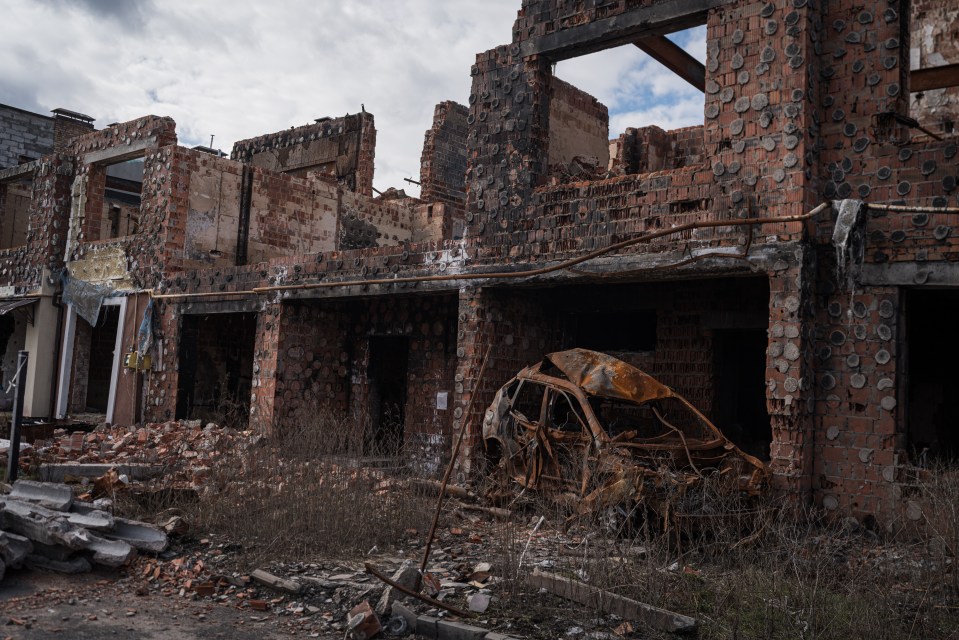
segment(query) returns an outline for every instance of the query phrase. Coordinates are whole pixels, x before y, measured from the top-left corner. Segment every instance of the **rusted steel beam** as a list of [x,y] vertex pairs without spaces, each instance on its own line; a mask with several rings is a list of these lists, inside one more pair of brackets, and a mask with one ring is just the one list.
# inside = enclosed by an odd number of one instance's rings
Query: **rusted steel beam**
[[919,92],[951,87],[959,86],[959,63],[914,70],[910,71],[910,92]]
[[663,35],[655,35],[635,41],[634,45],[678,75],[700,91],[705,93],[705,66],[676,44]]

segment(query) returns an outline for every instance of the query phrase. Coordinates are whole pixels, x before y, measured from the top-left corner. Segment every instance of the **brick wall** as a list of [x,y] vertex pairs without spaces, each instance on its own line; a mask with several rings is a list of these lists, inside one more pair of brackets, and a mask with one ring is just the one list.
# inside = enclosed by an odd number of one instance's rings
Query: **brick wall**
[[421,159],[420,180],[421,184],[420,199],[428,203],[441,203],[461,216],[465,207],[466,141],[468,109],[464,106],[451,101],[445,101],[435,107],[432,127],[426,133]]
[[599,169],[605,169],[609,162],[608,140],[609,136],[609,122],[608,109],[591,95],[558,78],[553,77],[550,84],[549,109],[549,130],[548,163],[551,167],[567,163],[577,156],[597,159]]
[[80,136],[87,134],[95,130],[92,122],[86,122],[67,117],[56,113],[53,118],[54,148],[54,152],[59,152],[66,151],[74,140]]
[[54,151],[54,124],[52,118],[5,105],[0,105],[0,169],[15,166],[21,163],[21,158],[25,156],[32,160],[37,159]]
[[363,112],[236,142],[230,158],[270,171],[281,172],[303,177],[310,171],[320,171],[333,175],[345,189],[371,197],[373,176],[376,131],[372,114]]
[[[911,9],[909,47],[909,65],[912,70],[959,63],[959,8],[941,0],[914,0],[909,3]],[[959,86],[917,93],[911,93],[909,107],[910,115],[934,130],[954,133],[959,125]]]

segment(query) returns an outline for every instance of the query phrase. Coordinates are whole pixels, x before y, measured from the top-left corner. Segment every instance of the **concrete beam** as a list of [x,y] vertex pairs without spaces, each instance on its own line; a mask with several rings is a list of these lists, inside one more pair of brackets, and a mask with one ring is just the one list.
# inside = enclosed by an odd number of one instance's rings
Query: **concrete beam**
[[658,35],[642,39],[632,43],[637,47],[659,62],[681,78],[689,83],[701,92],[705,93],[705,66],[676,44],[664,36]]
[[731,2],[731,0],[666,0],[644,7],[636,8],[625,13],[527,40],[521,44],[521,57],[541,55],[555,61],[571,58],[634,42],[639,39],[655,35],[662,35],[704,24],[709,10]]
[[134,141],[126,145],[119,145],[96,151],[90,152],[85,155],[83,160],[84,164],[90,164],[103,163],[114,164],[144,156],[146,150],[156,146],[157,142],[156,135],[146,138]]
[[881,264],[869,263],[862,264],[859,278],[860,284],[878,286],[913,286],[922,285],[937,286],[947,285],[954,286],[959,285],[959,264],[948,262],[898,262]]
[[910,71],[910,92],[919,92],[952,87],[959,86],[959,63],[914,70]]

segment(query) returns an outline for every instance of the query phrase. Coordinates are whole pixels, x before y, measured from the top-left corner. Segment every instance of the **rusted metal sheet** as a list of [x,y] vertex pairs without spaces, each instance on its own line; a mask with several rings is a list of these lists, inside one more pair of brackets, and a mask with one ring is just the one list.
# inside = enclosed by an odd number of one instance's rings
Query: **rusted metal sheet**
[[581,349],[548,354],[543,361],[525,369],[498,391],[484,418],[483,437],[488,456],[506,475],[513,486],[540,492],[577,514],[594,514],[613,508],[632,513],[638,506],[659,516],[665,529],[680,518],[695,513],[700,499],[691,497],[706,477],[718,478],[743,497],[756,496],[766,484],[768,472],[761,461],[743,452],[686,399],[651,376],[626,363],[605,354]]

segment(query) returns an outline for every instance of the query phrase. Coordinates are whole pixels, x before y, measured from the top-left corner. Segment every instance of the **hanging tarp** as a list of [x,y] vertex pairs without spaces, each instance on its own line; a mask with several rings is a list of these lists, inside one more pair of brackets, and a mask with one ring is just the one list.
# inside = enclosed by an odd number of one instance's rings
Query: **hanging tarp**
[[91,325],[96,325],[99,317],[101,307],[104,299],[113,295],[114,290],[108,286],[96,284],[70,277],[68,273],[63,273],[63,301],[72,306],[76,313]]
[[153,299],[151,298],[145,308],[143,318],[138,329],[137,342],[137,350],[141,357],[147,355],[153,344]]

